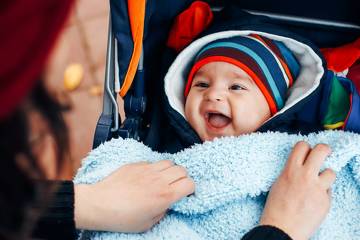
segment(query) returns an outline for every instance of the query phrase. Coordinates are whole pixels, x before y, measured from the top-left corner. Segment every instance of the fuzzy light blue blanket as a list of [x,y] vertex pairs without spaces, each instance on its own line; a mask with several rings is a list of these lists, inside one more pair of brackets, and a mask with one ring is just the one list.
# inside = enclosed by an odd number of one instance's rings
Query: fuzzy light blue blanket
[[188,240],[207,239],[234,239],[239,240],[244,234],[258,223],[265,202],[266,194],[282,170],[292,148],[297,141],[304,140],[308,142],[313,146],[318,143],[328,143],[332,149],[332,153],[326,161],[323,167],[329,167],[337,172],[337,178],[332,188],[333,196],[332,205],[328,215],[312,239],[360,239],[360,135],[341,131],[326,131],[316,134],[311,134],[307,136],[295,135],[289,135],[285,133],[255,133],[239,137],[227,137],[197,145],[175,154],[161,154],[153,151],[141,143],[131,140],[112,140],[92,151],[84,161],[75,178],[74,183],[93,183],[102,179],[124,164],[132,162],[147,160],[152,162],[163,159],[172,159],[175,163],[187,167],[189,175],[195,180],[197,193],[174,204],[165,218],[151,230],[142,234],[124,234],[118,233],[83,231],[81,239],[184,239]]

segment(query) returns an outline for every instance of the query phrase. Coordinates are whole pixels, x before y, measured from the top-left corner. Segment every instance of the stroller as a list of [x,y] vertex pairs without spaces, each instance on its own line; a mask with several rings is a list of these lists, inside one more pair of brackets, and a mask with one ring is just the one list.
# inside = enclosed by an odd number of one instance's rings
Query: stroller
[[[171,1],[167,0],[132,0],[126,1],[110,0],[110,12],[108,40],[103,103],[103,110],[97,124],[93,144],[93,148],[110,139],[119,137],[126,138],[133,138],[142,142],[154,150],[172,152],[177,151],[167,144],[175,135],[171,132],[165,110],[161,104],[164,72],[176,55],[173,51],[165,47],[171,26],[175,17],[187,8],[194,0]],[[321,0],[317,1],[304,0],[295,5],[292,1],[280,0],[267,1],[253,0],[213,1],[207,0],[214,14],[214,18],[220,18],[224,19],[237,17],[237,12],[242,12],[258,17],[266,17],[267,21],[285,28],[300,35],[305,36],[320,48],[336,47],[351,42],[360,37],[360,20],[359,16],[360,8],[356,0],[330,1]],[[124,107],[126,118],[123,122],[120,118],[117,97],[122,97],[124,101]]]

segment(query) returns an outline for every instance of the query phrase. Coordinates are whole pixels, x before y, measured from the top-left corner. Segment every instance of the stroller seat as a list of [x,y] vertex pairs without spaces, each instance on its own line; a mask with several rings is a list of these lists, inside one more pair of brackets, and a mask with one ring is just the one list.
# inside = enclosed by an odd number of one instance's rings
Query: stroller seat
[[[167,150],[159,145],[160,129],[166,129],[163,125],[167,123],[166,117],[161,108],[161,93],[163,82],[161,75],[166,42],[171,26],[176,16],[186,9],[194,0],[175,1],[163,0],[136,0],[122,1],[110,0],[110,6],[111,12],[109,22],[107,56],[104,87],[103,110],[96,127],[93,148],[110,139],[118,137],[129,138],[134,138],[143,142],[156,150]],[[300,35],[305,36],[321,48],[327,48],[339,46],[353,41],[360,36],[359,4],[354,0],[315,1],[304,0],[296,4],[290,1],[282,0],[263,1],[257,0],[225,1],[208,1],[215,15],[223,19],[238,17],[241,10],[253,15],[270,17],[272,23],[286,28]],[[124,107],[126,118],[122,123],[119,114],[117,100],[121,96],[124,100]]]

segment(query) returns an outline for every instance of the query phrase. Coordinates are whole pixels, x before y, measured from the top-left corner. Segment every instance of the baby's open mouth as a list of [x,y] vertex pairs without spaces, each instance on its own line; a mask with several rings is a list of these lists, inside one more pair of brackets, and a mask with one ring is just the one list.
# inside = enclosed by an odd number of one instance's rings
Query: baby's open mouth
[[208,123],[211,127],[218,128],[223,128],[229,124],[231,123],[231,118],[220,113],[207,113],[206,112],[205,117]]

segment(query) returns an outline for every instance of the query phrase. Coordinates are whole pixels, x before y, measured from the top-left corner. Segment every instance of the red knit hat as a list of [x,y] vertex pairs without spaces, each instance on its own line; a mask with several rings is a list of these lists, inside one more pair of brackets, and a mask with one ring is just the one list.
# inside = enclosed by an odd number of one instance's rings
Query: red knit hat
[[45,62],[54,44],[56,39],[68,16],[74,0],[66,0],[56,1],[50,0],[0,0],[0,51],[1,55],[0,62],[0,120],[10,115],[29,92],[34,85],[44,67]]
[[195,58],[195,60],[188,76],[184,94],[186,98],[190,90],[193,79],[197,71],[203,66],[209,63],[218,61],[232,64],[244,70],[252,79],[262,92],[269,106],[272,116],[284,106],[287,98],[287,92],[300,73],[300,66],[290,49],[287,48],[284,43],[254,34],[246,36],[238,36],[224,39],[220,39],[209,43],[202,48]]

